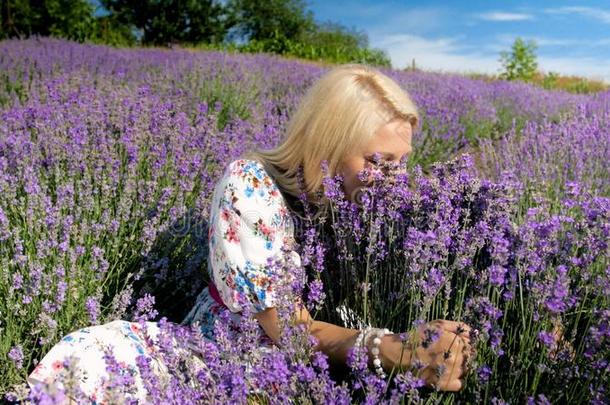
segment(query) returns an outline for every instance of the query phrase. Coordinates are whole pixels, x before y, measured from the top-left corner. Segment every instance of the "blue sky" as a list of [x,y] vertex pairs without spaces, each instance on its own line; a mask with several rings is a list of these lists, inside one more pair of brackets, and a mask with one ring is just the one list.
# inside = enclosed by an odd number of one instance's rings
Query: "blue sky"
[[477,0],[436,2],[379,0],[375,2],[359,0],[329,1],[319,0],[305,0],[317,21],[331,20],[367,32],[371,46],[386,50],[395,68],[402,68],[411,64],[414,57],[416,66],[429,70],[451,72],[479,72],[498,73],[502,67],[499,61],[500,51],[508,51],[517,36],[536,41],[539,68],[545,72],[552,71],[564,74],[574,74],[610,82],[610,1],[511,1]]

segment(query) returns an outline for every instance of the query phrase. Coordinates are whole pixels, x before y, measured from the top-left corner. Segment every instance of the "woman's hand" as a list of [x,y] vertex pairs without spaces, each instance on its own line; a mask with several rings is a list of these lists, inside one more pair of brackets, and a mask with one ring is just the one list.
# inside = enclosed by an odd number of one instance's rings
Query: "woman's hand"
[[411,369],[415,375],[423,379],[427,385],[443,391],[459,391],[463,386],[465,377],[467,373],[468,364],[475,354],[470,344],[470,338],[471,328],[464,323],[447,320],[435,320],[421,325],[415,330],[410,332],[404,348],[398,334],[385,336],[380,349],[380,356],[384,369],[389,373],[395,365],[398,369]]

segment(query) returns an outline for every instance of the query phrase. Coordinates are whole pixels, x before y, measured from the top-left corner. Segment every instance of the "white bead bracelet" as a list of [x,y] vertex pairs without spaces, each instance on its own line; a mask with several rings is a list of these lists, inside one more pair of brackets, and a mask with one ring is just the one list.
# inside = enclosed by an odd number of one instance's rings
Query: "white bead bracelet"
[[376,373],[382,378],[387,377],[382,367],[381,361],[379,358],[381,338],[385,335],[394,333],[386,328],[383,329],[379,328],[365,327],[360,333],[357,338],[355,345],[360,346],[364,345],[368,347],[368,342],[367,335],[372,331],[374,336],[373,341],[373,346],[370,351],[373,356],[373,364],[375,368]]

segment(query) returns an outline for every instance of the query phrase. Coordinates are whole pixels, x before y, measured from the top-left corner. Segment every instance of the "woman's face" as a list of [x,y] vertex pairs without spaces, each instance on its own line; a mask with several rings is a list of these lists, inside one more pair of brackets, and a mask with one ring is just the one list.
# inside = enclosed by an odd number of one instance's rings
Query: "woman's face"
[[410,122],[400,119],[395,119],[380,127],[369,142],[364,145],[361,149],[355,150],[342,160],[337,170],[338,174],[343,175],[344,179],[343,187],[346,198],[352,201],[356,201],[356,197],[360,188],[366,184],[357,179],[357,173],[367,167],[372,167],[373,160],[372,156],[376,151],[382,156],[383,161],[392,161],[398,164],[405,155],[410,153],[412,149],[411,145],[412,129]]

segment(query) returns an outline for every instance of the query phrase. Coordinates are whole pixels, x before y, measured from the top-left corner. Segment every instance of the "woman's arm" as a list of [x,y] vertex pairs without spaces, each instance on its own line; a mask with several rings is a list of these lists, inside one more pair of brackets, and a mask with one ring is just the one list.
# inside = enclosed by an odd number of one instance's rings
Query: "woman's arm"
[[[346,328],[326,322],[314,320],[305,307],[296,308],[296,323],[309,324],[309,333],[318,340],[318,345],[314,348],[323,352],[328,356],[331,363],[337,366],[345,366],[347,362],[347,356],[349,351],[355,344],[361,330]],[[395,366],[409,367],[411,354],[402,349],[402,343],[397,335],[387,335],[382,338],[382,342],[379,348],[379,357],[387,372]],[[277,311],[274,306],[254,315],[268,336],[278,345],[280,335]],[[373,368],[373,358],[369,356],[368,363],[369,367]]]
[[[309,332],[319,341],[314,350],[320,350],[329,356],[329,360],[334,364],[344,366],[346,363],[348,351],[354,344],[359,333],[359,330],[341,327],[330,323],[314,320],[311,316],[306,308],[302,306],[298,306],[295,310],[295,315],[296,323],[303,323],[308,325]],[[275,307],[270,307],[254,315],[270,338],[278,345],[280,336],[279,321],[277,311]]]
[[[417,374],[429,386],[448,391],[457,391],[462,388],[466,371],[465,362],[475,354],[471,350],[469,339],[470,327],[462,323],[448,320],[435,320],[425,324],[410,332],[408,342],[408,350],[401,340],[399,334],[385,335],[379,348],[379,357],[386,372],[405,370],[411,368],[413,355],[424,367]],[[306,308],[300,306],[296,311],[296,323],[304,323],[308,325],[310,333],[318,339],[318,345],[314,348],[327,354],[331,363],[345,368],[348,353],[355,343],[360,330],[342,327],[322,321],[317,321],[312,318]],[[273,306],[254,315],[270,338],[278,345],[280,334],[277,311]],[[426,342],[428,334],[424,330],[436,330],[437,338],[426,344],[421,344],[422,340]],[[368,356],[368,367],[373,368],[372,356]],[[440,365],[445,371],[438,375],[437,370]]]

